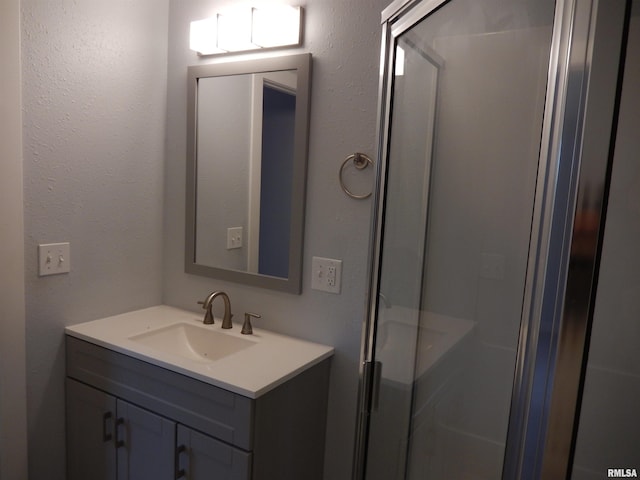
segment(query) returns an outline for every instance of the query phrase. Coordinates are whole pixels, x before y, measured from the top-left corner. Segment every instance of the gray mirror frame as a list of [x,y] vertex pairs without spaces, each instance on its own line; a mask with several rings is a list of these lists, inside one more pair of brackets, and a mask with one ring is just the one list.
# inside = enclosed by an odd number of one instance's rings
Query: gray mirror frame
[[[296,294],[301,294],[306,191],[311,79],[311,54],[302,54],[193,66],[188,67],[187,137],[185,268],[186,273]],[[297,70],[298,78],[295,117],[293,180],[292,189],[289,267],[288,278],[282,278],[197,264],[195,254],[197,194],[197,87],[199,78],[279,71],[284,70]]]

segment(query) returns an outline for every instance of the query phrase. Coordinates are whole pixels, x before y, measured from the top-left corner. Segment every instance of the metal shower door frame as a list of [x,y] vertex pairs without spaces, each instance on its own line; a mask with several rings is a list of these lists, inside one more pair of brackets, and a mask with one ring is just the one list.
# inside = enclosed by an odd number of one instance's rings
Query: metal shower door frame
[[[600,0],[556,0],[538,170],[523,306],[503,471],[503,479],[565,478],[569,471],[578,415],[569,422],[563,421],[563,413],[567,408],[576,413],[582,386],[583,367],[595,293],[612,153],[610,143],[614,131],[615,105],[619,92],[620,48],[630,0],[615,0],[619,6],[611,10],[599,8]],[[377,393],[377,370],[374,357],[381,254],[384,228],[387,167],[396,39],[419,21],[451,0],[395,0],[382,13],[381,65],[378,98],[378,157],[370,239],[367,301],[362,334],[357,426],[355,439],[353,480],[364,480],[369,420]],[[568,318],[566,291],[576,281],[585,281],[572,269],[571,254],[575,239],[576,218],[585,212],[577,200],[595,186],[603,191],[604,200],[597,214],[599,227],[590,252],[591,277],[576,297],[567,300],[580,303],[581,318]],[[531,400],[534,387],[542,385],[543,410],[532,409]],[[558,348],[567,335],[577,336],[581,341],[570,349],[559,352]],[[557,393],[558,379],[580,379],[572,384],[570,392]],[[594,102],[590,94],[605,97],[608,107],[586,108]],[[609,132],[596,141],[584,137],[585,129]],[[620,36],[619,42],[596,42],[597,34]],[[548,443],[548,434],[558,441],[553,446]],[[594,68],[605,71],[597,76],[591,75]]]
[[[627,0],[566,0],[556,2],[556,9],[541,148],[540,164],[521,328],[503,473],[503,479],[557,479],[570,477],[596,290],[605,219],[619,97],[624,39],[631,3]],[[588,216],[597,223],[585,238],[581,220]],[[586,200],[595,191],[601,195],[595,207]],[[536,407],[531,406],[534,395],[541,404]]]

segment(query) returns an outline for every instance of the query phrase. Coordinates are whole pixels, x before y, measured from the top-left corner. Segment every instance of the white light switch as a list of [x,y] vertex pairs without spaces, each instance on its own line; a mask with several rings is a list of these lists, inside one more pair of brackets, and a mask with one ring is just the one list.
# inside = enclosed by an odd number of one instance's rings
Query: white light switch
[[70,245],[67,241],[66,243],[42,244],[38,246],[39,258],[39,275],[42,276],[66,273],[70,272]]
[[227,250],[241,248],[243,245],[243,227],[232,227],[227,229]]
[[342,261],[340,260],[317,257],[312,257],[312,289],[324,291],[332,293],[340,293],[341,285],[341,273]]

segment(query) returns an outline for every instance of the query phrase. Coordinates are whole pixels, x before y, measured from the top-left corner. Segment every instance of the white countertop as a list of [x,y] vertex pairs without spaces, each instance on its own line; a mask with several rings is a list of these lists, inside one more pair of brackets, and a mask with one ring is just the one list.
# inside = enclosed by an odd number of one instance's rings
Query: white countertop
[[[221,329],[221,319],[216,318],[215,325],[202,325],[204,315],[161,305],[67,327],[66,334],[132,357],[188,376],[250,398],[257,398],[312,366],[333,355],[332,347],[293,338],[253,327],[253,335],[241,335],[241,325],[234,323],[233,328],[228,330]],[[179,355],[173,355],[145,345],[129,338],[154,330],[179,323],[188,323],[203,329],[213,329],[222,334],[255,342],[255,345],[211,362],[197,362]]]

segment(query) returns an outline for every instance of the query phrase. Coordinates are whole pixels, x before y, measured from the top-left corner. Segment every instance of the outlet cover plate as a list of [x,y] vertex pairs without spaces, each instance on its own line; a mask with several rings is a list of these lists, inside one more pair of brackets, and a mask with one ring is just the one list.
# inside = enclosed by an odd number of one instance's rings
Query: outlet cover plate
[[311,288],[317,290],[323,291],[336,294],[339,294],[341,290],[341,276],[342,262],[341,260],[318,257],[312,257],[312,281]]

